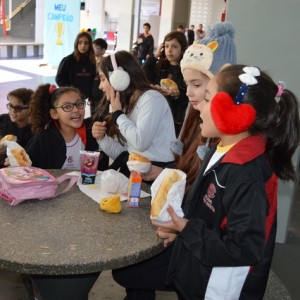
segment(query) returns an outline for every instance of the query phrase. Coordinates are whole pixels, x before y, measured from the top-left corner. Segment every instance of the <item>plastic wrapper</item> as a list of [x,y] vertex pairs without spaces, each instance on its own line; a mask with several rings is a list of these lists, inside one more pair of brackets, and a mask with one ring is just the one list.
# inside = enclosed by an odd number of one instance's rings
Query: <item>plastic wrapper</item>
[[101,175],[101,191],[104,192],[116,194],[127,194],[128,190],[129,179],[123,174],[115,170],[111,169],[104,171]]
[[151,170],[151,163],[149,159],[137,153],[133,152],[131,152],[129,156],[129,158],[127,162],[127,166],[128,168],[131,172],[134,171],[140,174],[145,174],[150,172]]
[[6,142],[2,142],[6,145],[6,154],[9,160],[9,165],[13,167],[16,166],[30,166],[33,164],[32,163],[28,155],[24,149],[23,147],[22,147],[17,143],[13,141],[4,141]]
[[[185,191],[186,181],[186,174],[180,170],[176,169],[171,169],[165,168],[160,174],[153,183],[151,187],[151,196],[152,194],[151,207],[152,205],[150,219],[160,222],[166,222],[172,219],[167,211],[168,206],[171,205],[176,213],[180,218],[184,216],[181,206]],[[170,185],[165,194],[165,196],[160,199],[161,203],[161,208],[159,213],[153,216],[153,212],[154,200],[161,189],[166,189],[162,185],[164,180],[171,172],[175,172],[179,175],[179,179]]]

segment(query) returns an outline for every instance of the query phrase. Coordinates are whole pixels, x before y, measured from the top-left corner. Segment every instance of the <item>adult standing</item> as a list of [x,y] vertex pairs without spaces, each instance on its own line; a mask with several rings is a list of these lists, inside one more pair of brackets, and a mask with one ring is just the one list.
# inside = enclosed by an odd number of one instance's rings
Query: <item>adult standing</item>
[[196,42],[198,43],[202,42],[201,41],[205,36],[205,31],[203,29],[203,24],[200,24],[199,23],[198,28],[196,31]]
[[189,46],[193,44],[194,43],[195,37],[194,25],[190,25],[190,28],[189,28],[187,33],[188,43]]
[[78,88],[83,95],[85,99],[92,97],[93,85],[96,74],[96,68],[94,51],[92,45],[92,40],[91,35],[87,32],[82,32],[77,35],[74,44],[74,52],[67,56],[63,58],[59,65],[55,80],[57,84],[61,87],[66,86],[72,86]]
[[142,64],[143,64],[146,59],[153,55],[154,47],[154,40],[152,34],[150,33],[151,25],[148,23],[144,23],[143,26],[143,31],[138,37],[134,45],[133,51],[136,52],[136,56],[141,65]]

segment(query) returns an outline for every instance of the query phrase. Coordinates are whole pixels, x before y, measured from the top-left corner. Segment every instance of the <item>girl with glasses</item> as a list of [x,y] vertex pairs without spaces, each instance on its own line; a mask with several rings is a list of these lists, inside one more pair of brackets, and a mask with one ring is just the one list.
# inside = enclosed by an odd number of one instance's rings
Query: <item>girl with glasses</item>
[[[17,137],[17,143],[23,147],[26,147],[28,140],[32,137],[31,128],[29,121],[29,105],[33,92],[31,89],[21,88],[12,90],[12,91],[8,93],[7,98],[8,102],[6,106],[8,110],[8,114],[2,114],[0,117],[0,136],[1,138],[9,134],[11,134]],[[0,166],[3,166],[5,156],[4,152],[0,159]],[[7,149],[3,149],[5,153]]]
[[[30,107],[32,130],[35,135],[29,143],[26,150],[31,159],[34,166],[47,169],[80,169],[80,150],[98,151],[99,147],[98,144],[91,134],[91,128],[89,119],[84,120],[85,109],[86,103],[78,89],[73,87],[66,87],[56,88],[54,85],[47,84],[40,85],[33,95]],[[105,159],[98,165],[105,166]]]

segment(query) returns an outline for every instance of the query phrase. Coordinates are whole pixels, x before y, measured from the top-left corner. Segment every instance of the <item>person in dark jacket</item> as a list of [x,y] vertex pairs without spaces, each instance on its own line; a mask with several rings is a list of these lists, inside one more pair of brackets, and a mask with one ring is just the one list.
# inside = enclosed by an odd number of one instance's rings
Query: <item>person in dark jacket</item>
[[[185,115],[185,113],[188,103],[188,98],[186,94],[186,85],[184,82],[180,67],[180,62],[187,47],[187,40],[184,34],[179,31],[172,31],[165,36],[163,43],[161,43],[156,52],[155,55],[147,59],[143,66],[143,68],[149,80],[167,99],[173,115],[176,134],[178,136],[182,126]],[[160,86],[161,79],[167,79],[165,78],[171,79],[177,84],[178,90],[166,89]]]
[[[92,137],[91,130],[92,125],[90,118],[84,120],[85,107],[86,103],[79,90],[73,87],[65,87],[57,88],[49,83],[38,87],[33,96],[30,108],[32,130],[35,134],[28,144],[26,150],[34,166],[46,169],[73,169],[80,170],[80,150],[99,151],[99,147],[97,141]],[[102,170],[107,169],[108,165],[108,157],[103,153],[101,153],[100,162],[98,168]]]
[[[29,106],[33,92],[33,90],[25,88],[19,88],[9,92],[7,96],[8,102],[6,106],[9,113],[0,115],[0,139],[9,134],[16,136],[17,140],[16,141],[19,145],[25,148],[28,142],[32,135],[31,127],[29,121]],[[0,147],[0,167],[4,166],[5,157],[6,159],[6,147]]]
[[294,94],[279,83],[278,85],[264,72],[255,67],[249,67],[242,65],[230,65],[222,68],[216,76],[208,83],[205,99],[199,105],[201,124],[201,132],[204,137],[220,137],[220,143],[211,149],[204,159],[202,166],[187,196],[183,218],[177,216],[171,206],[167,208],[171,218],[167,223],[152,222],[158,229],[158,235],[162,238],[167,249],[155,257],[139,264],[113,271],[114,280],[126,287],[127,300],[140,299],[155,299],[154,289],[175,289],[180,299],[235,299],[244,300],[263,299],[266,287],[274,249],[276,230],[277,200],[278,178],[282,180],[295,180],[296,174],[292,161],[292,156],[300,142],[300,126],[298,102]]
[[141,65],[145,62],[145,60],[152,56],[153,56],[154,46],[154,40],[152,35],[150,32],[151,26],[149,23],[145,23],[144,25],[143,23],[143,32],[139,34],[138,38],[134,44],[133,51]]
[[87,32],[80,32],[77,36],[74,43],[74,52],[67,56],[63,58],[59,65],[57,73],[55,79],[59,87],[73,86],[79,89],[85,99],[92,96],[94,80],[96,75],[96,65],[94,51],[92,45],[92,40],[91,35]]

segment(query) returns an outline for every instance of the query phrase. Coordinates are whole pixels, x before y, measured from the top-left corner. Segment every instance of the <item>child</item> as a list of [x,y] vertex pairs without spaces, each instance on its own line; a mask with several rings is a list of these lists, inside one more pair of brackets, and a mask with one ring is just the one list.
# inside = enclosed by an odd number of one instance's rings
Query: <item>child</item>
[[[106,105],[111,105],[112,113],[108,118],[102,118],[100,111],[97,115],[98,119],[94,124],[92,128],[93,135],[97,140],[101,149],[110,157],[115,161],[111,168],[118,169],[126,175],[129,175],[129,171],[126,165],[128,158],[128,152],[136,152],[148,158],[154,165],[163,166],[173,161],[174,157],[170,147],[171,141],[175,139],[175,134],[172,116],[170,109],[166,100],[162,94],[152,88],[148,82],[142,69],[132,54],[125,51],[119,51],[114,54],[104,58],[100,66],[99,74],[100,76],[100,88],[105,94],[107,100]],[[104,107],[103,111],[107,111]]]
[[96,77],[94,78],[92,95],[89,99],[90,108],[92,117],[96,113],[96,108],[100,102],[103,97],[103,93],[99,88],[100,80],[98,72],[99,64],[100,64],[107,49],[107,43],[104,39],[100,38],[98,38],[93,41],[93,47],[95,55],[96,65]]
[[69,86],[73,86],[79,89],[83,95],[85,99],[91,97],[94,80],[96,73],[95,57],[92,45],[92,40],[91,35],[87,32],[80,32],[77,36],[74,43],[74,52],[67,56],[63,58],[59,65],[55,80],[59,87]]
[[6,106],[8,110],[8,114],[2,114],[0,117],[0,136],[3,137],[6,135],[11,134],[15,135],[17,138],[17,143],[21,145],[22,147],[26,147],[28,140],[32,137],[31,127],[29,123],[29,106],[33,92],[31,89],[19,88],[12,91],[8,93],[7,98],[8,102]]
[[150,33],[151,25],[148,23],[144,23],[143,26],[143,32],[139,34],[138,38],[134,44],[133,51],[135,54],[138,60],[141,65],[145,62],[145,60],[152,56],[153,56],[154,46],[154,40],[152,34]]
[[[8,93],[7,98],[8,102],[7,104],[8,114],[4,114],[0,115],[0,139],[9,134],[11,134],[17,137],[17,143],[25,148],[29,140],[32,136],[31,127],[29,123],[29,106],[33,92],[31,89],[19,88],[12,91]],[[6,147],[0,147],[0,167],[4,166],[4,163],[6,155]]]
[[[154,56],[149,58],[144,64],[143,68],[149,80],[160,92],[164,94],[168,101],[173,115],[176,133],[176,136],[178,136],[184,120],[185,113],[188,103],[188,98],[186,95],[186,86],[183,79],[180,67],[180,62],[187,47],[187,40],[184,34],[178,31],[172,31],[166,35],[162,44],[158,48]],[[161,80],[166,78],[172,79],[178,85],[178,90],[166,89],[161,88],[160,83]]]
[[[163,238],[165,247],[175,241],[171,247],[172,254],[164,260],[169,262],[167,275],[166,267],[157,273],[165,273],[159,277],[166,279],[176,290],[180,299],[262,299],[265,291],[275,243],[277,199],[277,178],[284,180],[295,179],[295,172],[291,158],[299,143],[300,137],[300,126],[297,100],[291,91],[279,88],[268,75],[256,68],[251,68],[239,65],[231,65],[223,68],[208,84],[205,100],[199,104],[202,135],[206,137],[219,137],[221,142],[210,151],[206,156],[201,169],[187,197],[184,209],[185,214],[184,218],[178,217],[171,207],[167,208],[173,220],[163,224],[153,223],[158,226],[158,235]],[[125,273],[121,270],[114,273],[116,280],[121,283],[131,282],[126,286],[133,294],[150,286],[134,284],[124,277]],[[151,277],[156,276],[153,268]],[[139,276],[144,277],[139,268]],[[144,273],[148,274],[148,268]]]
[[[32,129],[35,135],[27,145],[26,150],[34,166],[46,169],[73,169],[80,170],[80,150],[98,151],[99,147],[95,139],[92,137],[90,119],[84,119],[85,107],[86,103],[83,98],[79,90],[73,87],[66,87],[56,88],[54,85],[47,84],[39,86],[33,95],[30,108]],[[107,167],[107,162],[103,156],[99,164],[99,168],[103,170]]]

